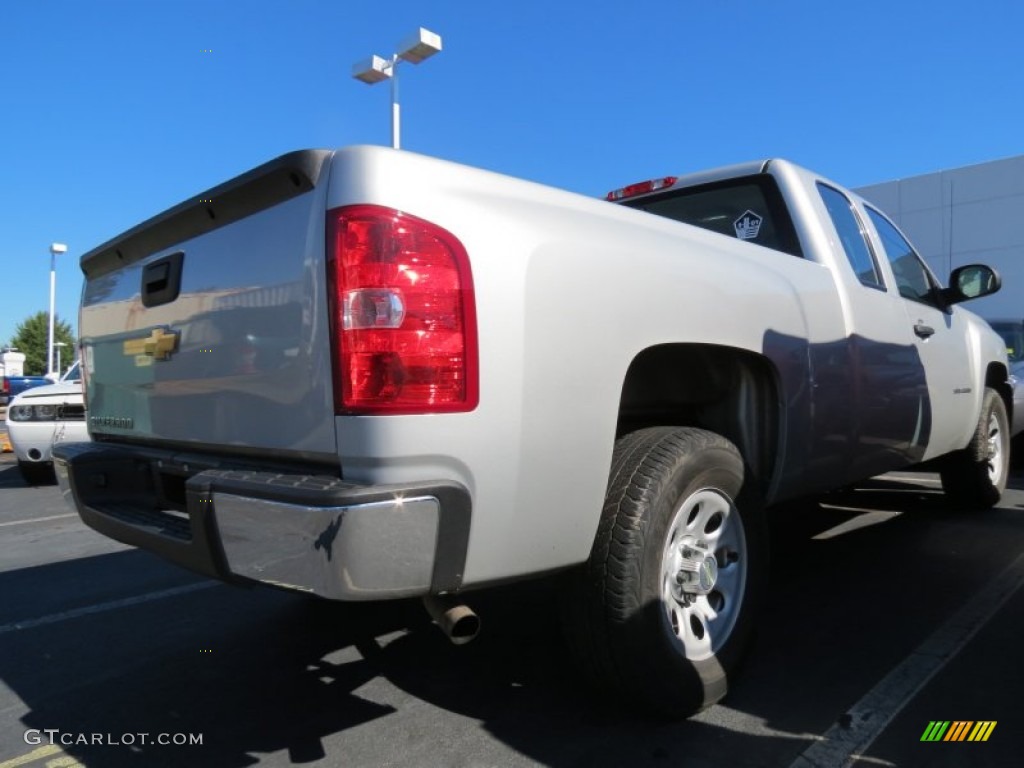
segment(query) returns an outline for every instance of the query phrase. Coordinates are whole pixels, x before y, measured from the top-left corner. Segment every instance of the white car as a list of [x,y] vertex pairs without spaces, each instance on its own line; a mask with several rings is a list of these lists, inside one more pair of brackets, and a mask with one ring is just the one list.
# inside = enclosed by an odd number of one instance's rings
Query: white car
[[12,399],[7,408],[7,432],[22,475],[26,482],[32,485],[55,482],[52,459],[52,446],[61,442],[81,442],[90,440],[87,430],[84,401],[78,363],[68,371],[60,382],[30,389]]

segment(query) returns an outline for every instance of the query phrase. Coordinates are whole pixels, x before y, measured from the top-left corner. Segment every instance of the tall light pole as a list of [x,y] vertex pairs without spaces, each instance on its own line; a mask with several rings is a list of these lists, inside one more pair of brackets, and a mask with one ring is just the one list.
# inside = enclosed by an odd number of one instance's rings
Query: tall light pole
[[355,64],[352,70],[352,77],[370,85],[389,79],[391,83],[392,123],[392,146],[396,149],[400,149],[400,110],[397,65],[401,59],[413,64],[418,64],[442,50],[441,36],[420,27],[415,33],[403,41],[397,52],[387,59],[376,55],[370,57]]
[[55,259],[57,255],[66,253],[67,247],[65,244],[53,242],[50,247],[51,260],[50,269],[50,294],[49,317],[49,326],[47,350],[47,376],[51,375],[53,371],[54,327],[55,319]]
[[54,342],[53,346],[56,350],[56,372],[58,379],[60,378],[62,369],[61,360],[61,348],[68,346],[66,342]]

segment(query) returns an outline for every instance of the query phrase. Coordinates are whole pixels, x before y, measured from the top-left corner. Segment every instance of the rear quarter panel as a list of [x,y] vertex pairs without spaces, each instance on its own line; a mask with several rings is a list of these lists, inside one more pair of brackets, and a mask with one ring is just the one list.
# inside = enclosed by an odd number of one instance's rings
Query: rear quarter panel
[[[465,484],[473,495],[473,521],[464,583],[471,585],[554,569],[587,559],[605,495],[623,380],[633,357],[652,345],[687,341],[728,346],[762,354],[771,345],[781,383],[782,407],[794,415],[779,450],[798,455],[808,410],[807,343],[834,341],[844,335],[832,275],[824,266],[601,201],[404,152],[362,147],[337,152],[327,207],[366,202],[400,209],[446,228],[462,241],[470,257],[477,300],[480,366],[480,405],[471,413],[437,416],[337,417],[339,454],[347,479],[371,483],[448,478]],[[786,472],[799,472],[799,461],[779,462]]]

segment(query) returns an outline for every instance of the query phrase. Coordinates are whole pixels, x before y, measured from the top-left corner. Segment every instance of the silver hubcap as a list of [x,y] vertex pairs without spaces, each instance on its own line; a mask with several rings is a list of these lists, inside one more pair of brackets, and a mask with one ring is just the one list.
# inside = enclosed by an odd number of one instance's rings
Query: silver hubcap
[[988,427],[987,468],[990,481],[993,485],[997,485],[1001,482],[1004,469],[1004,456],[1003,435],[998,418],[994,413],[990,417]]
[[683,499],[670,525],[661,564],[662,594],[667,629],[675,641],[680,643],[687,659],[698,660],[712,656],[729,637],[739,612],[744,592],[747,563],[746,542],[736,508],[726,495],[715,489],[702,489]]

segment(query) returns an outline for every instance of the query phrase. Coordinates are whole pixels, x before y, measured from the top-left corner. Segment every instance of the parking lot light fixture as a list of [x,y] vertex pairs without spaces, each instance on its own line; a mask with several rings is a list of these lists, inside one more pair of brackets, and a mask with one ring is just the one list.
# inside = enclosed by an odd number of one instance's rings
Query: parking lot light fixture
[[53,375],[54,353],[53,355],[54,345],[55,301],[55,260],[57,255],[66,253],[68,247],[64,244],[55,242],[50,245],[51,262],[50,267],[49,323],[47,351],[47,376]]
[[396,149],[400,149],[400,109],[397,66],[400,60],[414,64],[418,64],[442,50],[442,42],[440,36],[424,28],[420,28],[398,45],[398,51],[389,58],[374,55],[355,64],[352,70],[352,77],[370,85],[389,79],[391,83],[392,127],[392,146]]

